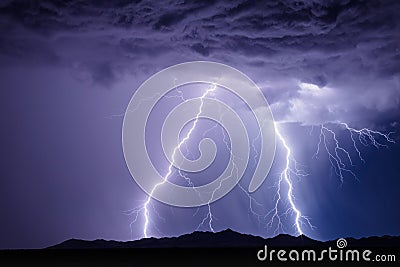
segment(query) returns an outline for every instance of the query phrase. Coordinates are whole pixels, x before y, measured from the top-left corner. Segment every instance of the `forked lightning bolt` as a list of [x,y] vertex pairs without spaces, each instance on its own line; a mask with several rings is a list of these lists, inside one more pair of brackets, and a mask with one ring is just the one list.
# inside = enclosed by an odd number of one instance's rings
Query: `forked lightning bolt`
[[359,142],[365,146],[369,145],[368,144],[368,141],[377,148],[382,147],[387,147],[387,145],[380,143],[373,135],[378,136],[385,139],[387,143],[395,143],[395,142],[390,136],[390,135],[395,132],[390,132],[386,134],[366,128],[361,128],[363,129],[359,130],[349,127],[347,123],[340,122],[339,124],[343,126],[350,132],[352,141],[357,152],[360,154],[359,151],[356,146],[355,141],[353,137],[354,134],[358,136]]
[[[290,148],[285,139],[281,133],[277,123],[275,123],[275,132],[285,151],[285,164],[284,168],[279,177],[277,184],[277,189],[275,197],[275,204],[273,208],[265,217],[272,215],[272,216],[268,224],[271,228],[276,220],[277,226],[275,233],[284,231],[283,226],[279,212],[278,206],[282,198],[281,192],[281,188],[283,181],[287,186],[287,190],[286,199],[290,206],[283,215],[285,215],[290,212],[293,212],[295,216],[294,226],[298,235],[304,235],[301,225],[305,222],[312,228],[314,228],[307,217],[303,215],[297,207],[295,203],[295,199],[293,189],[293,185],[291,177],[291,173],[297,176],[307,176],[307,173],[297,168],[297,161],[292,157],[292,153]],[[291,162],[295,165],[291,168]]]
[[[319,141],[314,156],[316,158],[319,154],[322,146],[327,154],[333,170],[340,179],[342,186],[346,172],[357,180],[359,180],[355,173],[349,168],[355,166],[351,157],[350,152],[341,146],[335,132],[323,123],[320,127]],[[366,128],[363,128],[359,130],[351,127],[346,123],[340,122],[332,123],[344,127],[350,134],[350,138],[352,141],[352,145],[360,160],[364,163],[365,161],[361,154],[356,141],[358,138],[359,143],[365,146],[372,145],[377,148],[382,147],[387,147],[387,145],[380,142],[379,137],[389,143],[396,143],[390,136],[391,132],[387,134]],[[333,141],[334,145],[331,150],[329,146],[329,140]],[[331,139],[328,139],[330,135]],[[357,139],[354,138],[356,135]]]
[[163,181],[159,183],[156,184],[151,191],[143,207],[144,211],[144,215],[145,221],[144,225],[143,232],[144,237],[148,237],[149,214],[148,206],[152,198],[155,191],[160,186],[161,186],[167,182],[171,175],[173,171],[173,167],[175,164],[175,156],[176,154],[181,148],[189,139],[196,127],[199,119],[203,110],[204,100],[205,97],[216,89],[216,85],[214,84],[210,89],[206,90],[204,94],[200,97],[201,102],[200,103],[199,110],[194,120],[192,127],[191,127],[186,135],[178,144],[174,149],[171,157],[172,161],[168,167],[168,171],[164,177]]
[[[275,123],[276,134],[286,152],[285,163],[285,167],[279,177],[277,184],[277,189],[275,199],[275,204],[273,208],[266,216],[272,216],[268,224],[271,228],[275,221],[276,225],[275,233],[284,232],[282,221],[278,209],[278,205],[282,199],[281,190],[281,186],[283,182],[287,185],[288,189],[286,196],[286,200],[290,204],[290,208],[283,213],[285,215],[290,211],[294,213],[295,217],[295,221],[294,225],[298,234],[303,235],[302,224],[307,223],[312,230],[314,227],[306,216],[302,215],[301,211],[296,207],[291,174],[298,176],[306,176],[307,174],[297,167],[298,163],[291,155],[292,153],[290,147],[281,133],[277,123]],[[326,152],[332,167],[343,185],[346,173],[358,180],[357,176],[350,168],[355,166],[349,151],[342,147],[334,130],[330,129],[326,124],[321,124],[320,129],[319,140],[316,151],[313,157],[317,157],[323,148]],[[341,125],[349,132],[353,147],[359,158],[363,162],[365,162],[357,145],[356,139],[359,143],[365,146],[371,144],[377,148],[382,147],[387,147],[387,145],[381,142],[378,138],[382,139],[388,143],[396,143],[390,136],[391,132],[388,134],[366,128],[356,129],[351,127],[346,123],[341,122],[332,124]],[[333,146],[329,145],[333,142]],[[314,126],[311,127],[313,131]]]
[[[339,142],[334,131],[329,129],[325,125],[321,125],[319,141],[316,152],[313,157],[317,157],[320,151],[321,143],[324,147],[328,155],[331,165],[337,175],[340,179],[342,185],[344,181],[344,173],[348,173],[352,175],[356,179],[358,179],[354,172],[349,169],[346,164],[346,160],[351,164],[349,165],[354,166],[353,161],[352,163],[351,157],[348,151],[339,145]],[[330,151],[327,141],[328,139],[327,132],[331,135],[334,142],[333,152]],[[341,154],[341,153],[345,155],[345,160]]]

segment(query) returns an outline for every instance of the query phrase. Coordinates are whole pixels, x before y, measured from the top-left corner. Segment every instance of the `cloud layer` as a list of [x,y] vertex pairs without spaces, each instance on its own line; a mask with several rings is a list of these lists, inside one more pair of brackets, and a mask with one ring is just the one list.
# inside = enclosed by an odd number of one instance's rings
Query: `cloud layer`
[[397,1],[280,1],[202,1],[198,4],[194,1],[112,1],[75,2],[41,1],[34,2],[18,1],[3,2],[0,7],[0,23],[3,34],[0,40],[1,67],[20,66],[62,67],[68,69],[69,75],[89,85],[93,84],[112,89],[117,80],[126,75],[142,80],[165,67],[181,62],[195,60],[210,60],[229,64],[245,72],[262,87],[272,107],[277,120],[314,124],[340,120],[363,126],[371,126],[395,121],[399,117],[400,91],[400,20],[396,13],[400,6]]

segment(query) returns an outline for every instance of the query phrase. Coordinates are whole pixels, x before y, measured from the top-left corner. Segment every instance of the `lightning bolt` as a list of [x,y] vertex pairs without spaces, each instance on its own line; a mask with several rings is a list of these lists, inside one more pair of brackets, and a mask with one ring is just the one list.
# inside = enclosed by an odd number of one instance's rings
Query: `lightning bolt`
[[[390,132],[387,134],[385,134],[381,132],[372,130],[367,128],[363,128],[359,130],[352,128],[346,123],[340,122],[339,124],[343,126],[350,132],[352,141],[353,141],[354,147],[355,149],[358,153],[360,156],[360,152],[357,147],[355,141],[353,137],[354,134],[358,135],[358,140],[359,138],[360,143],[366,146],[368,145],[368,141],[377,148],[382,147],[388,147],[388,146],[379,142],[373,135],[378,136],[385,139],[387,143],[395,143],[395,141],[389,136],[395,132]],[[362,159],[361,156],[360,159]]]
[[287,142],[281,133],[277,122],[275,122],[275,132],[285,151],[285,165],[283,170],[280,174],[277,183],[277,188],[275,198],[275,203],[273,208],[265,217],[272,216],[267,226],[272,227],[275,221],[277,222],[277,228],[275,229],[275,233],[283,231],[283,224],[280,216],[278,207],[283,197],[281,193],[282,187],[282,183],[285,183],[288,189],[287,190],[286,199],[289,204],[289,208],[282,214],[286,215],[290,212],[293,212],[295,216],[294,225],[297,235],[303,235],[304,233],[301,226],[305,222],[313,229],[314,227],[306,216],[302,215],[301,211],[297,208],[294,195],[291,174],[298,176],[307,176],[308,174],[302,170],[297,167],[299,163],[291,156],[292,152]]
[[[336,174],[340,179],[342,186],[344,181],[344,173],[348,173],[352,175],[355,179],[359,180],[358,179],[354,172],[349,169],[345,163],[345,159],[341,156],[340,152],[345,155],[347,159],[351,166],[354,166],[349,153],[347,150],[340,146],[339,142],[334,131],[328,128],[322,123],[320,130],[319,141],[317,146],[317,150],[313,157],[313,158],[317,158],[320,151],[320,147],[323,143],[324,148],[328,155],[330,163]],[[333,153],[328,146],[328,141],[327,132],[331,135],[335,145],[333,149]],[[357,149],[358,153],[360,151]],[[361,153],[358,154],[361,156]]]
[[[200,98],[201,101],[200,104],[198,113],[197,113],[192,126],[186,135],[178,144],[174,149],[171,157],[172,161],[169,166],[166,174],[161,182],[156,184],[153,188],[148,196],[147,200],[145,202],[143,207],[145,223],[144,222],[143,234],[146,239],[148,236],[149,215],[149,211],[148,206],[152,198],[154,193],[158,187],[166,183],[172,174],[173,170],[173,166],[175,165],[175,155],[181,148],[190,138],[197,125],[199,119],[202,112],[203,112],[204,100],[205,97],[212,92],[214,92],[216,88],[215,83],[211,88],[206,90]],[[210,217],[210,227],[211,225],[212,217]]]
[[[351,157],[350,152],[341,146],[334,130],[330,129],[326,124],[321,124],[320,129],[319,140],[316,151],[313,157],[317,158],[320,152],[322,145],[328,156],[329,160],[334,171],[339,178],[342,186],[345,177],[345,173],[349,174],[359,181],[358,177],[356,175],[350,168],[355,166]],[[386,134],[379,131],[372,130],[367,128],[357,129],[350,127],[347,123],[341,122],[335,122],[334,124],[341,126],[350,133],[350,137],[354,150],[357,154],[361,162],[365,163],[365,161],[361,154],[356,141],[358,139],[359,143],[365,146],[372,145],[377,148],[384,147],[388,147],[387,145],[380,142],[379,138],[383,138],[388,143],[396,143],[390,136],[393,132]],[[334,144],[333,149],[329,149],[329,140],[333,141]],[[331,139],[328,138],[330,134]],[[356,140],[355,137],[358,137]]]

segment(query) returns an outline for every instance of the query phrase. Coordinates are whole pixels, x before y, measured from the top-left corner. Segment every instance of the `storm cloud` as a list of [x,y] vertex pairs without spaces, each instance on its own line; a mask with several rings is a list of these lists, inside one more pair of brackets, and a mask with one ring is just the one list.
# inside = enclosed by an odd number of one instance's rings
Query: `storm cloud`
[[196,60],[211,60],[231,65],[246,73],[261,86],[271,105],[277,120],[298,122],[306,124],[317,124],[329,121],[346,121],[361,126],[372,126],[376,123],[394,122],[399,117],[400,85],[399,75],[400,69],[400,20],[396,13],[400,6],[397,1],[281,1],[203,1],[199,2],[193,1],[103,1],[83,2],[39,1],[35,2],[13,1],[3,3],[0,9],[3,35],[0,42],[1,64],[3,68],[12,65],[42,65],[66,67],[73,77],[87,83],[113,89],[116,81],[123,75],[137,75],[143,79],[167,66],[182,62]]

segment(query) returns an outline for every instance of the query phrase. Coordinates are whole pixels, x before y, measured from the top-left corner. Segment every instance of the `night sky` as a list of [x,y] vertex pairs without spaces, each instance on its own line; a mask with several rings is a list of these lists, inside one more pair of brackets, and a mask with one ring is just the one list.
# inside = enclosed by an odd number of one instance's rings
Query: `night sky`
[[[400,1],[288,1],[120,1],[72,1],[66,4],[61,1],[0,1],[0,18],[0,248],[42,248],[71,238],[90,239],[136,240],[143,237],[143,214],[128,212],[141,207],[147,196],[133,180],[126,166],[121,143],[123,114],[134,92],[150,76],[167,67],[187,61],[204,60],[227,64],[248,75],[262,90],[299,167],[310,175],[303,177],[293,176],[295,203],[315,228],[303,224],[304,233],[314,239],[325,240],[343,237],[364,237],[374,235],[400,235],[399,193],[400,183],[400,30]],[[293,213],[282,214],[289,208],[285,200],[279,205],[283,226],[276,232],[276,222],[268,226],[276,190],[276,182],[284,166],[285,152],[278,141],[273,167],[262,187],[249,198],[239,186],[211,206],[214,217],[212,226],[215,231],[230,228],[238,232],[270,237],[280,233],[297,234],[293,224]],[[198,228],[207,212],[207,207],[189,209],[172,207],[152,200],[149,232],[152,237],[176,236],[196,230],[209,231],[208,221]],[[343,184],[336,174],[324,149],[315,156],[320,138],[321,124],[333,131],[342,147],[349,152],[354,166],[349,167],[357,177],[345,172]],[[377,134],[373,136],[383,145],[378,148],[367,137],[366,146],[353,136],[364,162],[354,148],[350,133],[341,124],[341,121],[356,129],[367,128],[384,133],[395,132],[389,136],[397,143],[389,142]],[[334,149],[335,143],[331,134],[326,131],[329,149]],[[247,189],[249,179],[242,179],[243,188]]]

